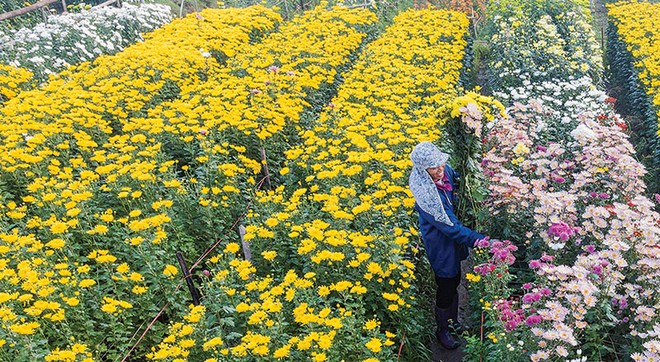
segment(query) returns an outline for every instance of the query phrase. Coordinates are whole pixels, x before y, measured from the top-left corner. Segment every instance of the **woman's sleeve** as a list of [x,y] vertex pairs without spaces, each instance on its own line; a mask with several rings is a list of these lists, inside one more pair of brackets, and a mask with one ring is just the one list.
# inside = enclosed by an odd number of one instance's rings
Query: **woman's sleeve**
[[418,208],[418,212],[423,219],[431,224],[441,232],[447,239],[468,247],[473,247],[476,240],[483,239],[485,236],[466,227],[460,222],[454,222],[454,225],[452,226],[436,221],[434,217],[431,215]]

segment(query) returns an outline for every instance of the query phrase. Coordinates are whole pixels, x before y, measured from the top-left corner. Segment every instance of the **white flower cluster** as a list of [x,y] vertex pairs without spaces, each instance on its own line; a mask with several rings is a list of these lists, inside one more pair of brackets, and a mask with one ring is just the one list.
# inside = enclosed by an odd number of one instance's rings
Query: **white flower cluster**
[[607,97],[606,93],[595,86],[591,78],[587,76],[577,79],[569,76],[565,79],[552,79],[545,81],[532,83],[527,74],[521,74],[522,86],[509,88],[504,91],[495,91],[494,96],[506,102],[515,102],[526,103],[533,99],[550,108],[555,120],[563,124],[569,123],[579,114],[586,111],[605,113],[610,109],[604,101]]
[[134,42],[143,40],[141,34],[155,29],[170,21],[170,8],[164,5],[154,4],[146,4],[139,6],[125,4],[122,8],[104,7],[78,13],[70,13],[49,18],[48,22],[40,24],[31,29],[27,28],[20,29],[9,34],[0,34],[0,62],[29,70],[34,73],[36,78],[43,80],[51,74],[56,73],[70,65],[91,60],[102,54],[114,54]]
[[599,85],[602,69],[601,51],[591,27],[581,14],[573,12],[568,12],[554,19],[546,14],[537,18],[520,16],[514,16],[506,18],[496,16],[494,21],[495,33],[490,41],[493,54],[498,54],[497,60],[491,64],[493,81],[502,88],[519,86],[521,81],[525,79],[533,83],[554,78],[561,78],[566,74],[572,74],[577,77],[588,76],[592,78],[594,84]]

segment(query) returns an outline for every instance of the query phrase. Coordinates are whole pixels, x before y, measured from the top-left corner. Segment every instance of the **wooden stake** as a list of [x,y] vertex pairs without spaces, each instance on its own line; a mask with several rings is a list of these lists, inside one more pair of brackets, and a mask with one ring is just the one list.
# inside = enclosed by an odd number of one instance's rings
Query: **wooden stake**
[[119,8],[120,6],[121,8],[121,4],[119,0],[108,0],[94,7],[96,8],[105,6],[115,3],[117,3]]
[[399,348],[397,357],[397,361],[398,361],[401,355],[402,351],[405,341],[406,334],[406,330],[404,328],[404,330],[401,341]]
[[192,277],[186,263],[181,251],[177,251],[176,256],[183,272],[184,278],[192,297],[193,305],[197,306],[200,304],[199,299],[199,294],[193,283]]
[[46,6],[61,0],[41,0],[36,3],[26,7],[8,12],[0,15],[0,21],[9,19],[29,12]]
[[239,225],[238,229],[244,255],[244,256],[247,261],[251,261],[251,251],[249,242],[244,239],[244,237],[246,233],[246,229],[244,225]]
[[262,159],[262,162],[264,170],[266,186],[269,191],[271,189],[271,185],[269,173],[266,156],[265,149],[264,147],[261,147],[260,151]]

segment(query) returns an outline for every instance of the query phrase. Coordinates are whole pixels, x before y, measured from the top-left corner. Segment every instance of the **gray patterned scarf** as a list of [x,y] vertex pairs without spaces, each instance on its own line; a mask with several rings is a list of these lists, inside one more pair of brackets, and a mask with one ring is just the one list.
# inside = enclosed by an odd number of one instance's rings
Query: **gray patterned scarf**
[[416,202],[423,211],[433,216],[436,221],[453,227],[453,224],[445,212],[441,199],[435,184],[426,170],[428,168],[439,167],[447,162],[449,155],[440,151],[433,143],[425,141],[418,144],[411,153],[410,157],[413,163],[413,166],[409,180],[409,187],[414,197]]

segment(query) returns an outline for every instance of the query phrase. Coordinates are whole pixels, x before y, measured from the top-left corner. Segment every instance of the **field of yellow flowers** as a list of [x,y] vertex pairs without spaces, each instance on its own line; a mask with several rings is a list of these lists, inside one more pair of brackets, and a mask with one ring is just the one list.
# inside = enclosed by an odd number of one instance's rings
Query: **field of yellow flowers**
[[[605,95],[602,53],[591,26],[587,1],[503,0],[485,7],[490,56],[486,57],[489,97],[463,89],[472,62],[470,24],[463,12],[427,8],[404,10],[385,24],[371,10],[323,4],[285,21],[276,11],[262,6],[207,10],[170,22],[122,51],[67,68],[36,88],[28,70],[0,64],[0,361],[365,361],[428,360],[433,329],[431,273],[418,232],[408,180],[410,150],[421,141],[434,141],[453,154],[450,162],[462,173],[460,216],[490,236],[478,242],[467,277],[472,311],[464,349],[467,360],[651,360],[660,354],[658,298],[652,291],[660,284],[659,217],[643,179],[647,171],[636,159],[628,124],[613,108],[617,100]],[[657,99],[657,63],[653,51],[655,7],[635,3],[610,7],[613,29],[607,55],[628,63],[629,80],[649,108]],[[624,6],[632,6],[639,19],[629,24]],[[657,133],[657,109],[652,108],[653,129]]]
[[[424,334],[422,316],[416,310],[415,263],[421,254],[409,218],[410,197],[406,187],[407,152],[417,141],[437,138],[440,109],[454,96],[462,65],[468,21],[463,14],[443,11],[411,11],[401,14],[379,38],[376,16],[367,10],[319,7],[283,24],[277,14],[261,6],[243,9],[209,10],[170,23],[114,56],[104,56],[64,71],[38,89],[17,92],[21,78],[9,85],[2,108],[1,233],[0,360],[26,361],[150,359],[158,360],[297,359],[336,359],[348,352],[364,360],[393,360],[396,356],[394,345],[407,336]],[[190,262],[203,305],[189,308],[190,295],[183,285],[175,253],[180,251]],[[244,227],[253,257],[245,261],[234,221]],[[339,78],[344,80],[333,100]]]
[[[177,246],[177,241],[166,236],[174,234],[169,213],[173,203],[168,193],[176,193],[177,176],[170,169],[174,162],[157,156],[161,147],[143,134],[123,131],[122,124],[167,100],[177,97],[183,89],[201,81],[223,65],[225,57],[233,55],[236,48],[259,39],[278,25],[279,16],[266,8],[208,11],[173,23],[151,34],[148,40],[114,56],[100,58],[67,71],[40,89],[24,92],[8,101],[2,107],[2,197],[2,260],[3,360],[57,359],[61,350],[103,358],[116,358],[142,321],[173,288],[167,278],[176,272],[174,259],[157,257],[176,249],[191,250],[192,246]],[[200,48],[217,53],[216,57],[206,57]]]
[[[417,299],[420,294],[416,281],[416,264],[420,252],[415,230],[410,228],[411,198],[406,186],[405,169],[410,167],[408,152],[418,141],[437,138],[441,111],[456,92],[466,40],[467,19],[460,13],[427,10],[406,12],[399,15],[381,37],[369,44],[321,115],[300,132],[302,140],[285,151],[286,160],[278,173],[284,185],[270,191],[256,193],[252,211],[247,215],[245,239],[251,242],[252,264],[235,257],[240,244],[227,244],[223,255],[215,258],[206,287],[212,298],[224,302],[206,306],[207,315],[227,320],[226,335],[219,331],[209,335],[208,326],[195,325],[197,345],[205,343],[200,336],[220,337],[225,344],[217,347],[221,354],[250,359],[272,353],[272,357],[296,360],[340,360],[346,356],[351,360],[395,360],[396,345],[407,335],[417,338],[427,332],[417,311],[426,301]],[[169,356],[168,351],[181,346],[175,330],[153,356]],[[228,312],[225,305],[235,306],[236,315]]]

